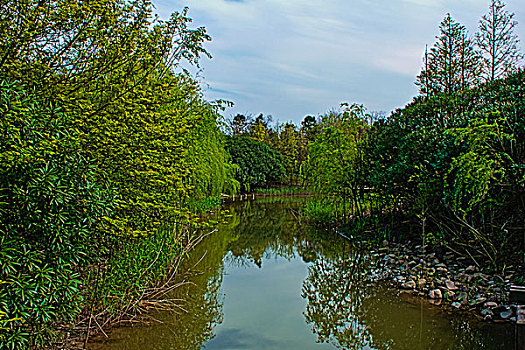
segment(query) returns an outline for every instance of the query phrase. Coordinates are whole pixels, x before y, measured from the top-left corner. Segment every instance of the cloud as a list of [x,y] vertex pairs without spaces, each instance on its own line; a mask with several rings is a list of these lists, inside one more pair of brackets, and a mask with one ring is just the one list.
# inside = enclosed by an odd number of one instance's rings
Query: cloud
[[[354,0],[156,0],[159,13],[166,17],[173,11],[188,5],[196,25],[204,25],[214,40],[206,46],[213,56],[213,60],[203,62],[205,80],[210,87],[205,89],[208,98],[231,98],[237,105],[231,112],[270,113],[279,119],[299,121],[305,115],[323,112],[343,101],[364,103],[371,109],[391,110],[409,101],[416,92],[413,82],[420,69],[425,45],[432,45],[438,32],[438,26],[447,11],[474,32],[477,28],[477,22],[488,6],[488,0]],[[525,14],[517,0],[508,0],[509,9],[518,8],[516,18],[525,22]],[[522,25],[520,35],[525,38]]]

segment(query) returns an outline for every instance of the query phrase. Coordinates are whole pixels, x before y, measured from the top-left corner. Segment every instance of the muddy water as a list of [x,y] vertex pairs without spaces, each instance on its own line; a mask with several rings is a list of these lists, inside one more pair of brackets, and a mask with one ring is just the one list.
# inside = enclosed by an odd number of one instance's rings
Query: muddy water
[[463,314],[450,314],[446,309],[432,305],[425,300],[395,291],[372,277],[373,262],[366,251],[353,248],[339,237],[298,223],[296,216],[302,200],[289,199],[283,200],[259,201],[238,203],[230,207],[231,216],[218,232],[206,238],[186,262],[187,280],[192,283],[178,289],[172,297],[181,299],[180,309],[175,312],[160,312],[152,316],[160,322],[152,322],[151,326],[127,327],[114,330],[107,338],[98,338],[90,347],[95,349],[335,349],[514,349],[514,330],[512,326],[481,323]]

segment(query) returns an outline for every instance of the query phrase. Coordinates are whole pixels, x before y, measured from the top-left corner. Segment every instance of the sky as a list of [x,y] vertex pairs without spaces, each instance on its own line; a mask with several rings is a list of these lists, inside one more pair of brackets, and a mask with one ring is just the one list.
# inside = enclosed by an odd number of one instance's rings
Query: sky
[[[274,121],[299,123],[306,115],[319,115],[339,106],[343,102],[363,104],[369,111],[383,111],[387,113],[408,103],[419,92],[414,82],[421,68],[425,45],[433,46],[439,33],[439,24],[448,12],[459,22],[465,25],[472,35],[477,31],[479,20],[488,10],[489,0],[153,0],[155,12],[165,19],[173,12],[187,6],[194,26],[204,26],[213,39],[204,46],[213,55],[212,59],[202,58],[200,75],[206,100],[225,99],[236,104],[223,113],[226,118],[239,113],[247,115],[271,115]],[[522,52],[525,48],[525,6],[519,6],[525,0],[507,0],[506,10],[514,13],[518,24],[514,31],[522,41]]]

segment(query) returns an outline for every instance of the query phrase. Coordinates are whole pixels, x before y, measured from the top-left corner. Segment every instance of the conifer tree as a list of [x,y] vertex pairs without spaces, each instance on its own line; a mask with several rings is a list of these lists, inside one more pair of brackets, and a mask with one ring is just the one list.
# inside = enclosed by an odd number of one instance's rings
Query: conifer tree
[[437,36],[437,41],[431,49],[425,54],[424,65],[423,69],[417,78],[416,83],[420,88],[421,94],[432,95],[443,92],[449,94],[471,87],[478,82],[480,71],[480,55],[475,49],[473,41],[469,36],[465,27],[453,19],[448,13],[440,24],[440,36]]
[[505,3],[500,0],[491,0],[488,13],[481,18],[479,25],[479,32],[475,35],[477,45],[483,56],[483,72],[486,80],[492,81],[498,78],[506,76],[517,68],[524,54],[520,53],[518,36],[512,32],[518,22],[513,19],[515,13],[510,13],[505,10]]

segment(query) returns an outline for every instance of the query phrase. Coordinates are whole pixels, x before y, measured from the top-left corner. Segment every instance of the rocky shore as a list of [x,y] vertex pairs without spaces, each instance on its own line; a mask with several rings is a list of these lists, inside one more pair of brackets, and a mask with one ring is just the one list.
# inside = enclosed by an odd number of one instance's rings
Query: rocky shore
[[508,292],[512,281],[516,274],[516,269],[510,265],[503,274],[487,274],[470,260],[452,253],[437,254],[426,246],[416,245],[407,242],[403,244],[393,244],[385,241],[381,248],[371,251],[375,261],[375,270],[381,278],[391,281],[395,287],[430,299],[432,303],[453,309],[471,311],[480,318],[487,321],[502,322],[516,322],[516,306],[509,303],[508,298]]

